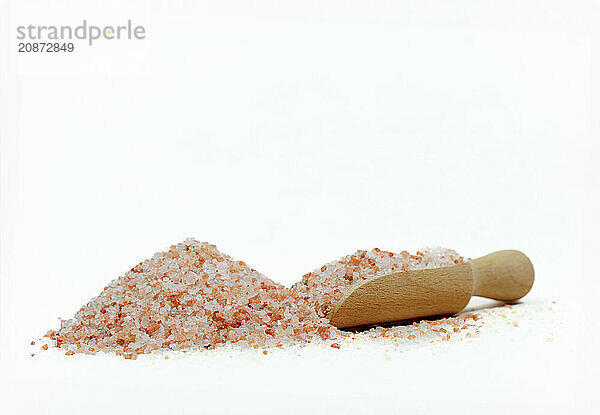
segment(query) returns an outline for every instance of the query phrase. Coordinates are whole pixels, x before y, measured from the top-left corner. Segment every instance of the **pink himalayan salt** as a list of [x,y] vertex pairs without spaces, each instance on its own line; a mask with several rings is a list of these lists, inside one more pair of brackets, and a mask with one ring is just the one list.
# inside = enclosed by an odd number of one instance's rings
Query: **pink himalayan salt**
[[[289,290],[265,277],[245,264],[219,252],[214,245],[189,239],[184,242],[170,247],[168,251],[156,254],[109,284],[99,296],[93,299],[71,319],[62,321],[60,330],[47,333],[58,345],[70,353],[79,352],[93,353],[99,351],[114,352],[134,360],[138,354],[162,350],[180,350],[192,348],[210,348],[227,343],[239,343],[256,347],[281,346],[285,343],[318,339],[335,339],[347,335],[327,323],[325,315],[352,285],[369,278],[391,272],[455,265],[465,260],[454,251],[441,248],[425,249],[412,256],[405,251],[397,254],[380,250],[360,251],[325,265],[306,275]],[[386,337],[389,329],[371,332]],[[339,343],[332,343],[332,347],[339,348]]]
[[335,304],[343,297],[345,292],[354,284],[367,279],[397,271],[406,271],[414,269],[445,267],[464,262],[464,258],[454,251],[442,248],[425,248],[412,255],[405,251],[395,253],[384,251],[377,248],[370,251],[359,251],[333,262],[326,264],[303,276],[301,280],[292,286],[290,290],[293,297],[301,304],[306,304],[317,311],[319,317],[325,317]]
[[109,284],[100,294],[79,310],[72,319],[62,321],[60,331],[48,333],[59,347],[78,352],[106,351],[126,355],[146,353],[161,349],[179,350],[190,348],[211,348],[224,343],[240,343],[258,347],[293,341],[308,341],[314,338],[328,339],[336,337],[338,331],[315,313],[314,309],[294,301],[285,287],[272,281],[245,264],[219,252],[214,245],[189,239],[184,242],[170,247],[168,251],[155,254]]

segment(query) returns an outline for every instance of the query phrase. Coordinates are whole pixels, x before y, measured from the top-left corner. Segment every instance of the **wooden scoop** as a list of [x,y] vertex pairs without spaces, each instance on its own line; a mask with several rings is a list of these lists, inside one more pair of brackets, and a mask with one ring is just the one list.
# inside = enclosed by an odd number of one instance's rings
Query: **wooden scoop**
[[350,287],[349,291],[329,313],[327,317],[331,324],[339,328],[345,328],[393,322],[430,316],[453,314],[459,312],[466,306],[473,295],[504,301],[514,301],[526,295],[530,290],[534,281],[534,270],[530,259],[520,251],[512,250],[503,250],[460,264],[448,267],[395,272],[366,280]]

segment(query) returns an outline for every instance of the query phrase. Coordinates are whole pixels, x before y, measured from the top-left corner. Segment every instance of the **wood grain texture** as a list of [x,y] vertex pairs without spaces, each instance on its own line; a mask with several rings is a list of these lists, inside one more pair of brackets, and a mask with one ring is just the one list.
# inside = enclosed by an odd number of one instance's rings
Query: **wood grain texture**
[[502,250],[471,261],[473,272],[473,295],[480,296],[505,301],[513,301],[523,297],[529,292],[533,285],[534,281],[534,269],[530,260],[526,255],[519,251],[513,250]]
[[348,292],[329,313],[327,317],[331,324],[339,328],[357,327],[439,315],[453,314],[461,311],[468,303],[472,295],[476,295],[506,301],[511,301],[522,297],[529,292],[533,284],[534,276],[533,267],[529,258],[519,251],[507,250],[496,252],[469,262],[448,267],[392,273],[366,280],[350,287]]
[[350,292],[331,311],[328,316],[330,323],[339,328],[355,327],[382,323],[399,321],[413,318],[456,313],[463,309],[470,300],[473,286],[472,269],[469,263],[449,267],[433,269],[416,270],[405,272],[396,272],[364,281],[351,288]]

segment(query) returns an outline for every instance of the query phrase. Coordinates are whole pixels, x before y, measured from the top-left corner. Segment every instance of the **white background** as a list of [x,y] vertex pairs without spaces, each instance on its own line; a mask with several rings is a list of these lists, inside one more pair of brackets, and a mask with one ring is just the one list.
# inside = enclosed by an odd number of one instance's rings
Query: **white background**
[[[397,374],[374,362],[375,386],[348,409],[371,408],[381,390],[397,393],[397,400],[377,401],[381,409],[483,408],[497,390],[496,410],[591,408],[595,376],[593,353],[599,344],[592,302],[597,302],[600,163],[600,6],[597,1],[461,1],[369,2],[347,1],[262,2],[150,1],[0,1],[0,136],[2,143],[1,361],[4,402],[15,414],[25,398],[38,413],[55,411],[66,396],[76,400],[62,409],[84,413],[100,407],[76,401],[93,395],[66,360],[52,366],[64,375],[35,384],[52,387],[52,393],[21,389],[48,367],[34,366],[25,359],[24,344],[57,324],[57,317],[69,317],[113,278],[155,252],[191,236],[209,242],[287,286],[314,268],[357,249],[415,250],[425,245],[442,245],[472,258],[503,248],[521,249],[531,257],[536,269],[536,284],[525,301],[557,301],[564,311],[565,344],[543,353],[543,362],[535,350],[524,350],[518,367],[511,367],[512,355],[499,355],[481,346],[468,356],[460,349],[431,362],[404,361]],[[108,361],[112,376],[152,385],[135,390],[136,399],[121,395],[115,408],[167,410],[155,391],[194,397],[196,406],[168,400],[176,412],[199,407],[209,412],[232,409],[218,404],[220,386],[242,388],[239,378],[248,380],[242,402],[226,398],[251,412],[260,408],[251,391],[288,390],[278,402],[299,402],[287,410],[311,408],[301,397],[312,389],[304,362],[282,360],[275,365],[229,366],[224,374],[214,362],[198,371],[198,376],[216,376],[218,387],[195,391],[193,382],[166,384],[175,366],[136,379],[132,362]],[[74,53],[46,54],[17,53],[17,25],[80,25],[83,19],[94,25],[120,25],[129,20],[146,27],[146,40],[75,42]],[[336,407],[347,387],[360,387],[366,380],[350,373],[325,375],[335,385],[330,393],[314,392],[321,409]],[[478,395],[445,392],[449,386],[479,384]],[[424,381],[407,389],[393,383],[396,376],[406,383],[410,375]],[[286,364],[306,371],[300,381],[286,374]],[[483,366],[474,368],[462,360],[472,358]],[[486,371],[486,362],[501,374]]]

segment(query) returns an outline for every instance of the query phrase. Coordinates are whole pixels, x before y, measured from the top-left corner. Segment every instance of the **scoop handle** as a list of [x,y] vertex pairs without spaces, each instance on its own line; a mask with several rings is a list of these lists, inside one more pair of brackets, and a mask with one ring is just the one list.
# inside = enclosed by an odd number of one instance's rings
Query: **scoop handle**
[[526,295],[530,290],[534,281],[534,268],[529,258],[521,252],[516,250],[502,250],[484,256],[471,261],[473,276],[473,295],[504,301],[511,301],[516,300]]

